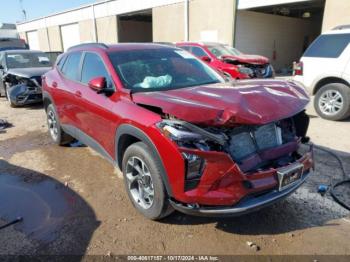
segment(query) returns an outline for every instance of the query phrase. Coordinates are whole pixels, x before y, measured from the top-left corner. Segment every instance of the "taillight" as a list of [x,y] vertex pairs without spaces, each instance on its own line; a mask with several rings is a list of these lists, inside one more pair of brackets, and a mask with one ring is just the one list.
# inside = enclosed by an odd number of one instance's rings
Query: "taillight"
[[299,61],[301,62],[294,62],[293,65],[293,75],[303,75],[303,62]]

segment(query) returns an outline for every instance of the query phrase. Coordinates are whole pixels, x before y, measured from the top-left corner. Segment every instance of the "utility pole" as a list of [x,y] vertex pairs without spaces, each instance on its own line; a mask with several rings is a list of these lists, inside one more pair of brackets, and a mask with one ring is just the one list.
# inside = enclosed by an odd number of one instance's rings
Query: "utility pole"
[[26,11],[23,6],[23,0],[19,0],[20,8],[21,8],[21,12],[23,15],[24,21],[28,20],[27,19],[27,15]]

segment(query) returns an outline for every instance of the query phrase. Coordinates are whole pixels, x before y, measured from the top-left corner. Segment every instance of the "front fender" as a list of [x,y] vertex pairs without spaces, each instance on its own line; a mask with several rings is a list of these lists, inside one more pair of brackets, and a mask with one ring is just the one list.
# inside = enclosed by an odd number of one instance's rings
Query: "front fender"
[[129,124],[123,124],[118,127],[116,133],[116,137],[115,139],[116,143],[115,150],[116,150],[115,154],[116,162],[122,171],[122,160],[123,156],[121,150],[122,152],[122,143],[121,143],[123,135],[133,136],[147,145],[151,151],[152,156],[156,158],[161,164],[161,175],[167,192],[169,196],[173,196],[173,191],[169,179],[169,175],[166,170],[164,162],[160,152],[159,151],[156,144],[152,140],[144,131],[139,128]]

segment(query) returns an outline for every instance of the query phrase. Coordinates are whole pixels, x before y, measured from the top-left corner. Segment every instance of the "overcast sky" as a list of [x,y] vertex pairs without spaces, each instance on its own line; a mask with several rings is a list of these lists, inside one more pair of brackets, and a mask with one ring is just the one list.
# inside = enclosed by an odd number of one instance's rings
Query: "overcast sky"
[[[27,20],[33,19],[48,15],[53,13],[58,12],[77,7],[81,5],[97,2],[96,0],[22,0],[22,5],[27,14]],[[0,17],[0,23],[10,23],[23,22],[24,18],[21,5],[19,0],[1,0]]]

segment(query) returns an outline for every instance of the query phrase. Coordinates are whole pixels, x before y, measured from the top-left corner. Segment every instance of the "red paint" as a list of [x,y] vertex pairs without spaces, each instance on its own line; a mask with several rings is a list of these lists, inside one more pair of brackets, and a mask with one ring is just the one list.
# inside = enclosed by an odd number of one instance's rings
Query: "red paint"
[[99,92],[101,91],[105,88],[106,84],[106,79],[103,77],[98,77],[96,78],[95,78],[89,81],[89,84],[88,82],[89,87],[97,92]]
[[245,80],[232,85],[224,84],[192,87],[167,91],[147,93],[137,93],[133,95],[133,100],[137,103],[148,105],[155,105],[162,108],[163,112],[175,116],[180,119],[197,124],[202,124],[220,126],[233,126],[239,124],[263,124],[292,116],[303,110],[309,101],[308,96],[302,87],[296,85],[290,82],[274,80]]
[[[203,125],[222,126],[233,126],[241,124],[261,124],[289,117],[303,110],[308,102],[308,98],[303,88],[291,83],[279,81],[242,81],[231,86],[225,84],[184,88],[177,90],[147,93],[137,93],[130,95],[130,91],[124,88],[108,57],[108,52],[121,50],[148,49],[159,48],[155,45],[131,45],[126,44],[113,46],[108,49],[86,47],[82,50],[97,52],[103,59],[116,87],[116,91],[110,96],[99,94],[86,85],[65,78],[59,71],[56,66],[46,74],[43,80],[43,91],[51,96],[58,112],[61,124],[76,126],[102,146],[112,159],[116,159],[115,139],[118,127],[122,124],[128,124],[138,128],[150,139],[155,146],[165,168],[174,199],[184,203],[197,203],[207,205],[232,205],[248,194],[277,187],[276,170],[271,168],[252,174],[244,173],[226,152],[192,150],[187,148],[180,148],[160,132],[156,125],[161,120],[161,116],[139,105],[139,103],[159,107],[166,113],[173,115],[182,120]],[[196,189],[185,192],[184,188],[185,176],[185,164],[181,152],[188,152],[197,154],[206,160],[206,166],[199,185]],[[312,153],[306,153],[299,161],[304,164],[305,172],[313,166]],[[248,189],[243,186],[243,181],[249,181],[254,185],[254,189]],[[97,86],[96,82],[101,82],[97,80],[90,84]]]

